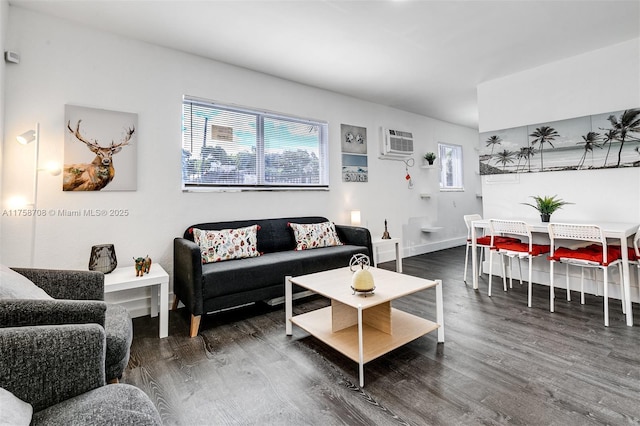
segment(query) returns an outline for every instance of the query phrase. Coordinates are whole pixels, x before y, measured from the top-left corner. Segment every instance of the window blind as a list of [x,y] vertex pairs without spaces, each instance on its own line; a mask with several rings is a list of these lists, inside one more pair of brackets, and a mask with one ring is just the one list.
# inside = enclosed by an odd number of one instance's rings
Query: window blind
[[183,189],[201,188],[290,189],[315,189],[328,187],[327,126],[325,122],[246,108],[219,104],[185,97],[183,104],[182,181]]

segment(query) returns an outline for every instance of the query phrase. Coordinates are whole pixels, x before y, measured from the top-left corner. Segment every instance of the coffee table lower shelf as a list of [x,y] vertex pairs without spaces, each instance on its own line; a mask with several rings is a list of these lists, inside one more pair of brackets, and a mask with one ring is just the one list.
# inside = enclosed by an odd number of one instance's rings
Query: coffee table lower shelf
[[[363,364],[379,357],[440,327],[437,323],[428,320],[405,312],[392,307],[391,312],[391,334],[383,332],[367,324],[363,324]],[[332,331],[332,306],[327,307],[292,317],[290,321],[355,362],[360,362],[359,349],[358,324],[354,325],[335,332]]]

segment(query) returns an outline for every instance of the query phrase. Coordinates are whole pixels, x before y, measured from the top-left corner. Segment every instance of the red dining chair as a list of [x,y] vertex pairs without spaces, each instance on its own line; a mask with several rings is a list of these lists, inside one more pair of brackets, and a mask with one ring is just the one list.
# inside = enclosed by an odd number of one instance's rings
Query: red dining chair
[[628,257],[630,265],[635,265],[637,268],[637,274],[638,286],[640,289],[640,226],[635,235],[633,243],[633,248],[629,248]]
[[[620,271],[621,283],[622,281],[622,263],[620,247],[608,246],[604,234],[599,226],[595,225],[551,223],[549,227],[549,235],[551,242],[551,251],[548,257],[550,261],[550,311],[554,313],[554,266],[556,262],[565,263],[567,267],[566,275],[567,291],[569,293],[569,265],[582,267],[581,276],[581,303],[584,304],[584,268],[597,268],[603,270],[604,278],[603,294],[604,298],[604,325],[609,326],[608,291],[608,267],[617,265]],[[570,248],[558,244],[559,239],[566,245],[572,241],[590,242],[593,243],[584,247]],[[625,308],[624,291],[621,291],[622,310],[624,314]]]
[[[509,257],[509,271],[510,287],[512,287],[511,260],[517,257],[519,261],[525,258],[529,260],[528,301],[528,307],[531,307],[532,291],[532,262],[533,258],[549,253],[550,245],[533,244],[531,229],[527,223],[522,221],[504,220],[491,219],[489,221],[491,236],[491,244],[489,262],[489,286],[488,295],[491,296],[492,280],[492,256],[494,252],[501,256],[503,283],[504,291],[507,291],[504,256]],[[496,237],[507,234],[522,236],[527,241],[499,241]],[[520,281],[522,284],[522,273],[520,267]]]
[[[640,226],[635,235],[633,243],[631,247],[628,247],[628,263],[630,266],[632,265],[637,267],[637,273],[636,273],[638,284],[639,289],[640,287]],[[608,246],[620,250],[620,245],[613,245]]]
[[[467,235],[465,255],[464,277],[463,280],[466,284],[467,277],[468,263],[470,251],[472,247],[472,222],[478,220],[482,220],[481,215],[477,214],[472,214],[470,215],[464,215],[463,218],[465,222],[467,229]],[[483,236],[477,238],[476,242],[476,246],[478,249],[478,276],[480,276],[482,258],[484,251],[484,249],[490,247],[490,241],[486,241],[486,243],[483,241],[487,238]]]
[[[464,276],[463,280],[466,283],[470,250],[473,246],[472,239],[472,221],[482,220],[482,216],[478,214],[463,215],[467,231],[467,235],[465,257]],[[483,235],[476,238],[476,246],[478,250],[478,276],[481,276],[481,264],[485,249],[491,247],[491,235]],[[496,236],[496,241],[510,241],[519,242],[520,240],[512,237]]]

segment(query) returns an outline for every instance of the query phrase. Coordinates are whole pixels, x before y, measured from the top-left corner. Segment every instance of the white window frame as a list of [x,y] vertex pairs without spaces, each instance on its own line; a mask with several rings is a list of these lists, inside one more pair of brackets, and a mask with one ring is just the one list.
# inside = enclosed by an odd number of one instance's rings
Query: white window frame
[[[186,125],[184,119],[185,105],[191,104],[214,109],[223,110],[256,116],[257,125],[256,134],[256,171],[258,183],[252,184],[240,184],[192,182],[185,182],[185,160],[181,162],[181,174],[182,190],[186,192],[212,192],[235,191],[271,191],[294,190],[313,191],[329,189],[329,163],[328,140],[328,125],[326,121],[299,117],[265,110],[223,103],[185,95],[183,99],[183,107],[181,111],[182,124],[181,141],[182,151],[184,151]],[[318,156],[319,160],[319,183],[309,184],[294,184],[268,183],[264,182],[265,164],[264,118],[294,122],[318,126],[319,132]]]
[[[440,191],[444,192],[449,191],[464,191],[464,169],[463,150],[461,145],[449,144],[439,142],[438,145],[440,177]],[[451,183],[449,183],[448,174],[451,173]]]

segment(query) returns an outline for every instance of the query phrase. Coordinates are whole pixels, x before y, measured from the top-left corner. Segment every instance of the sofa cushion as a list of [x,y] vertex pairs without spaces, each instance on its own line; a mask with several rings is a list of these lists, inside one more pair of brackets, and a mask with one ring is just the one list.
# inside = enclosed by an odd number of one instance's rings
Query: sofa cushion
[[47,293],[27,278],[24,276],[3,265],[0,265],[0,299],[4,298],[9,299],[53,299]]
[[325,221],[327,222],[308,224],[289,223],[289,225],[293,231],[296,242],[296,246],[295,250],[303,250],[326,247],[343,245],[336,232],[334,224],[329,221]]
[[95,425],[99,424],[142,425],[162,425],[161,420],[157,411],[148,396],[141,390],[133,386],[125,384],[114,384],[100,387],[42,410],[34,414],[32,425]]
[[255,224],[251,226],[233,229],[213,230],[201,230],[197,228],[193,228],[194,236],[194,240],[200,247],[202,259],[203,263],[217,262],[234,259],[238,259],[259,256],[260,254],[257,248],[257,231],[259,226]]
[[203,295],[205,300],[211,298],[224,295],[252,290],[272,285],[281,285],[284,290],[284,279],[286,275],[296,276],[341,267],[348,266],[352,255],[358,253],[368,254],[366,248],[360,246],[344,245],[343,246],[325,247],[312,250],[278,252],[265,254],[259,257],[235,260],[227,262],[211,263],[202,266],[203,276]]
[[31,422],[33,411],[32,407],[29,403],[25,402],[18,398],[10,392],[0,387],[0,425],[4,425],[21,426],[21,425],[28,426]]

